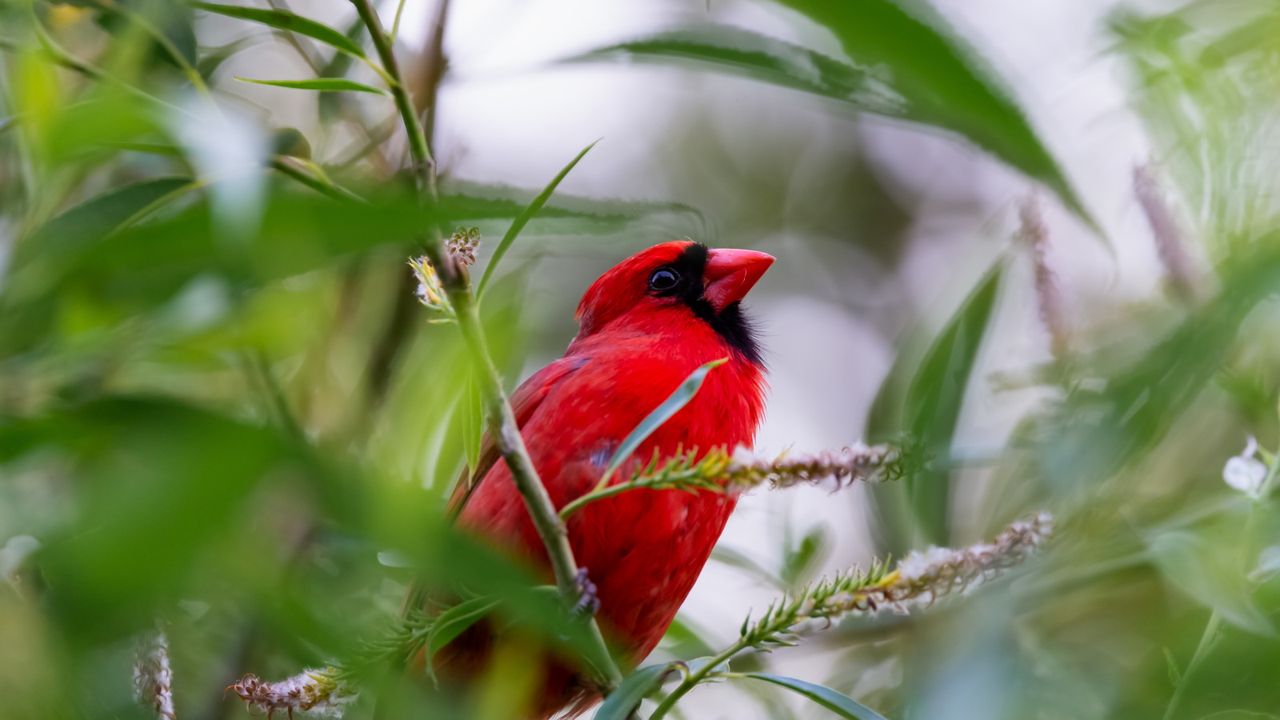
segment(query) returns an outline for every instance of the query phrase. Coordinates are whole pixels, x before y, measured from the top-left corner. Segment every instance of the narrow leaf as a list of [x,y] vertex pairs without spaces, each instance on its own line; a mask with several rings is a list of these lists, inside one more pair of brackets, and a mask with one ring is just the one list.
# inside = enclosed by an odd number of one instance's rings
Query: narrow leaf
[[226,16],[260,23],[280,30],[292,32],[307,36],[331,46],[341,51],[362,58],[366,56],[360,46],[341,32],[319,22],[287,11],[234,6],[203,2],[192,2],[193,6],[199,9]]
[[705,26],[666,32],[601,48],[573,58],[568,62],[619,59],[635,61],[673,64],[744,76],[759,81],[812,93],[852,104],[857,110],[893,117],[907,118],[905,101],[888,91],[866,71],[847,62],[794,44],[756,33],[731,27]]
[[477,295],[482,297],[487,285],[499,263],[521,231],[546,203],[564,178],[600,140],[596,140],[585,147],[553,178],[538,196],[517,216],[496,248],[487,265],[478,286]]
[[673,669],[673,662],[642,667],[628,675],[618,687],[611,692],[594,715],[594,720],[628,720],[639,707],[643,699],[659,687]]
[[978,351],[993,313],[1004,266],[1002,262],[991,269],[966,300],[926,353],[907,391],[906,399],[907,427],[913,442],[919,446],[926,458],[933,457],[935,461],[907,475],[905,486],[915,512],[933,542],[948,542],[949,486],[949,454],[966,392],[969,385]]
[[570,61],[621,59],[644,62],[671,63],[740,76],[832,99],[856,111],[931,125],[955,132],[1033,178],[1044,182],[1091,227],[1098,228],[1057,164],[1014,101],[973,50],[946,31],[945,22],[914,3],[901,0],[871,0],[855,3],[829,2],[825,0],[779,0],[830,30],[840,41],[847,58],[835,58],[776,38],[725,26],[696,26],[636,39],[573,57]]
[[627,436],[615,452],[600,479],[599,486],[604,488],[612,475],[639,447],[649,436],[682,409],[697,393],[711,370],[727,362],[727,358],[722,358],[704,364],[691,373],[680,385]]
[[332,92],[351,91],[382,95],[388,95],[385,90],[343,78],[317,78],[297,80],[270,80],[240,77],[235,77],[239,81],[268,86],[323,92]]
[[742,676],[773,684],[792,691],[831,711],[840,717],[850,720],[887,720],[884,716],[839,692],[827,687],[794,678],[766,673],[747,673]]
[[919,120],[958,132],[1014,167],[1051,187],[1068,207],[1093,228],[1098,228],[1059,166],[1001,81],[972,48],[951,32],[945,19],[915,0],[864,0],[854,3],[819,0],[779,0],[834,33],[850,60],[865,67],[886,68],[890,77],[888,84],[912,104],[912,114]]

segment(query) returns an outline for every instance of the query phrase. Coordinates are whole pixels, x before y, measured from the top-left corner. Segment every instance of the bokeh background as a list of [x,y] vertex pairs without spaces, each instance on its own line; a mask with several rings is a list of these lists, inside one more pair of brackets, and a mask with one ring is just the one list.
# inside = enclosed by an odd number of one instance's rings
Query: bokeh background
[[[1252,498],[1223,483],[1223,465],[1253,437],[1275,450],[1280,383],[1274,137],[1280,10],[1274,3],[963,0],[898,4],[958,47],[968,67],[1014,106],[1051,162],[995,150],[1008,127],[932,86],[920,91],[943,109],[911,123],[838,93],[796,89],[821,72],[806,55],[776,75],[743,72],[686,52],[626,52],[620,45],[677,31],[741,43],[744,32],[847,60],[848,38],[838,27],[774,2],[454,1],[443,25],[443,67],[436,56],[437,4],[406,0],[395,45],[410,85],[429,113],[442,188],[469,196],[456,221],[481,228],[481,266],[516,212],[589,142],[599,139],[512,248],[485,303],[490,335],[510,385],[560,354],[575,331],[571,313],[588,282],[626,254],[673,236],[767,251],[780,258],[748,300],[763,332],[772,390],[757,448],[766,454],[837,447],[862,439],[923,444],[932,460],[899,485],[757,491],[745,498],[657,658],[695,658],[732,641],[748,612],[822,574],[935,543],[957,545],[985,539],[1011,519],[1044,508],[1059,518],[1058,542],[1016,577],[916,616],[851,619],[747,664],[828,684],[893,718],[1280,718],[1276,523],[1268,497]],[[321,177],[404,209],[406,146],[389,99],[365,93],[318,93],[242,82],[337,75],[376,84],[375,74],[312,40],[170,2],[4,3],[0,189],[0,534],[10,586],[0,601],[0,684],[15,717],[142,716],[128,698],[131,640],[159,614],[171,628],[181,717],[243,717],[220,689],[244,671],[282,677],[340,654],[394,614],[407,576],[387,552],[425,553],[443,578],[459,570],[419,545],[436,536],[417,526],[457,474],[479,422],[455,329],[431,324],[409,296],[413,219],[407,211],[340,217],[294,180]],[[781,693],[729,682],[698,689],[680,706],[687,718],[822,718],[830,712]],[[414,698],[416,717],[516,717],[520,682],[509,678],[487,689]],[[889,82],[939,62],[911,36],[871,35],[893,49],[859,67]],[[292,0],[290,9],[346,32],[356,14],[340,0]],[[188,58],[209,89],[200,93],[163,43]],[[100,70],[102,77],[66,66],[68,56]]]

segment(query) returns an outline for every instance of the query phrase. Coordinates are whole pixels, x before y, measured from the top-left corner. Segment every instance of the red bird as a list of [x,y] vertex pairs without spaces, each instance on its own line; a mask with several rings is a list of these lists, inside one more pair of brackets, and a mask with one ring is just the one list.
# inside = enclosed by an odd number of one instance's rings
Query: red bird
[[[521,385],[511,398],[516,418],[539,475],[558,509],[593,488],[623,439],[700,365],[724,357],[729,361],[711,372],[695,397],[643,443],[616,477],[625,479],[656,452],[665,459],[681,448],[751,447],[763,413],[765,384],[759,347],[740,302],[775,259],[751,250],[713,249],[687,240],[659,244],[628,258],[601,276],[586,292],[576,312],[580,330],[563,357],[542,368]],[[639,663],[661,639],[705,564],[737,501],[731,494],[636,489],[589,505],[568,519],[569,539],[577,561],[598,589],[599,617],[604,634],[624,648],[630,662]],[[481,478],[458,515],[460,524],[547,568],[546,554],[508,470],[489,442],[474,476]],[[554,664],[549,669],[537,711],[542,718],[573,702],[583,708],[595,694],[568,669]]]

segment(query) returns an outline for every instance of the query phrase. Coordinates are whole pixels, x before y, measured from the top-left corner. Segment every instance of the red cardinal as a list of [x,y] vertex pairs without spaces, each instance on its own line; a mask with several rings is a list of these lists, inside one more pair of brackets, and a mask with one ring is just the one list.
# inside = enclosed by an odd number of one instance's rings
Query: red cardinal
[[[700,365],[724,357],[729,361],[711,372],[695,398],[651,435],[616,476],[626,478],[657,451],[664,459],[682,448],[751,447],[763,412],[765,384],[760,350],[740,302],[775,259],[751,250],[714,249],[689,241],[671,241],[644,250],[607,271],[586,292],[575,314],[581,328],[563,357],[541,369],[520,386],[511,398],[516,418],[538,473],[558,508],[593,488],[622,440]],[[736,503],[732,495],[709,492],[635,490],[586,506],[568,520],[569,537],[577,562],[596,586],[602,630],[638,664],[659,642],[705,564]],[[481,478],[459,514],[459,523],[546,567],[546,554],[508,471],[489,442],[474,476]],[[583,709],[595,695],[568,669],[552,663],[537,712],[543,718],[573,702]],[[456,645],[488,644],[474,636]]]

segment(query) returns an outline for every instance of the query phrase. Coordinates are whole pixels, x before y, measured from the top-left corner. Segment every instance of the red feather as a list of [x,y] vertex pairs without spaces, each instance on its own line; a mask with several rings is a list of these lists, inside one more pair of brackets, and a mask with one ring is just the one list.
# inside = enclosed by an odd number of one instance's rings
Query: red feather
[[[645,441],[618,474],[618,482],[657,453],[665,459],[680,449],[751,446],[763,413],[765,383],[762,369],[736,304],[773,259],[759,252],[711,250],[680,240],[658,245],[627,259],[601,277],[586,293],[577,314],[582,329],[563,356],[534,374],[513,394],[513,408],[533,461],[557,508],[590,490],[623,439],[700,365],[727,356],[728,363],[712,371],[695,397]],[[606,635],[626,649],[630,662],[640,662],[660,640],[705,564],[736,503],[731,495],[709,492],[635,490],[587,506],[571,517],[567,527],[575,557],[598,588],[599,618]],[[477,475],[481,478],[460,512],[459,523],[546,568],[546,554],[508,471],[487,443]],[[583,687],[566,668],[550,667],[540,712],[547,716],[581,693]],[[653,274],[662,268],[677,274],[684,287],[664,293],[667,277]]]

